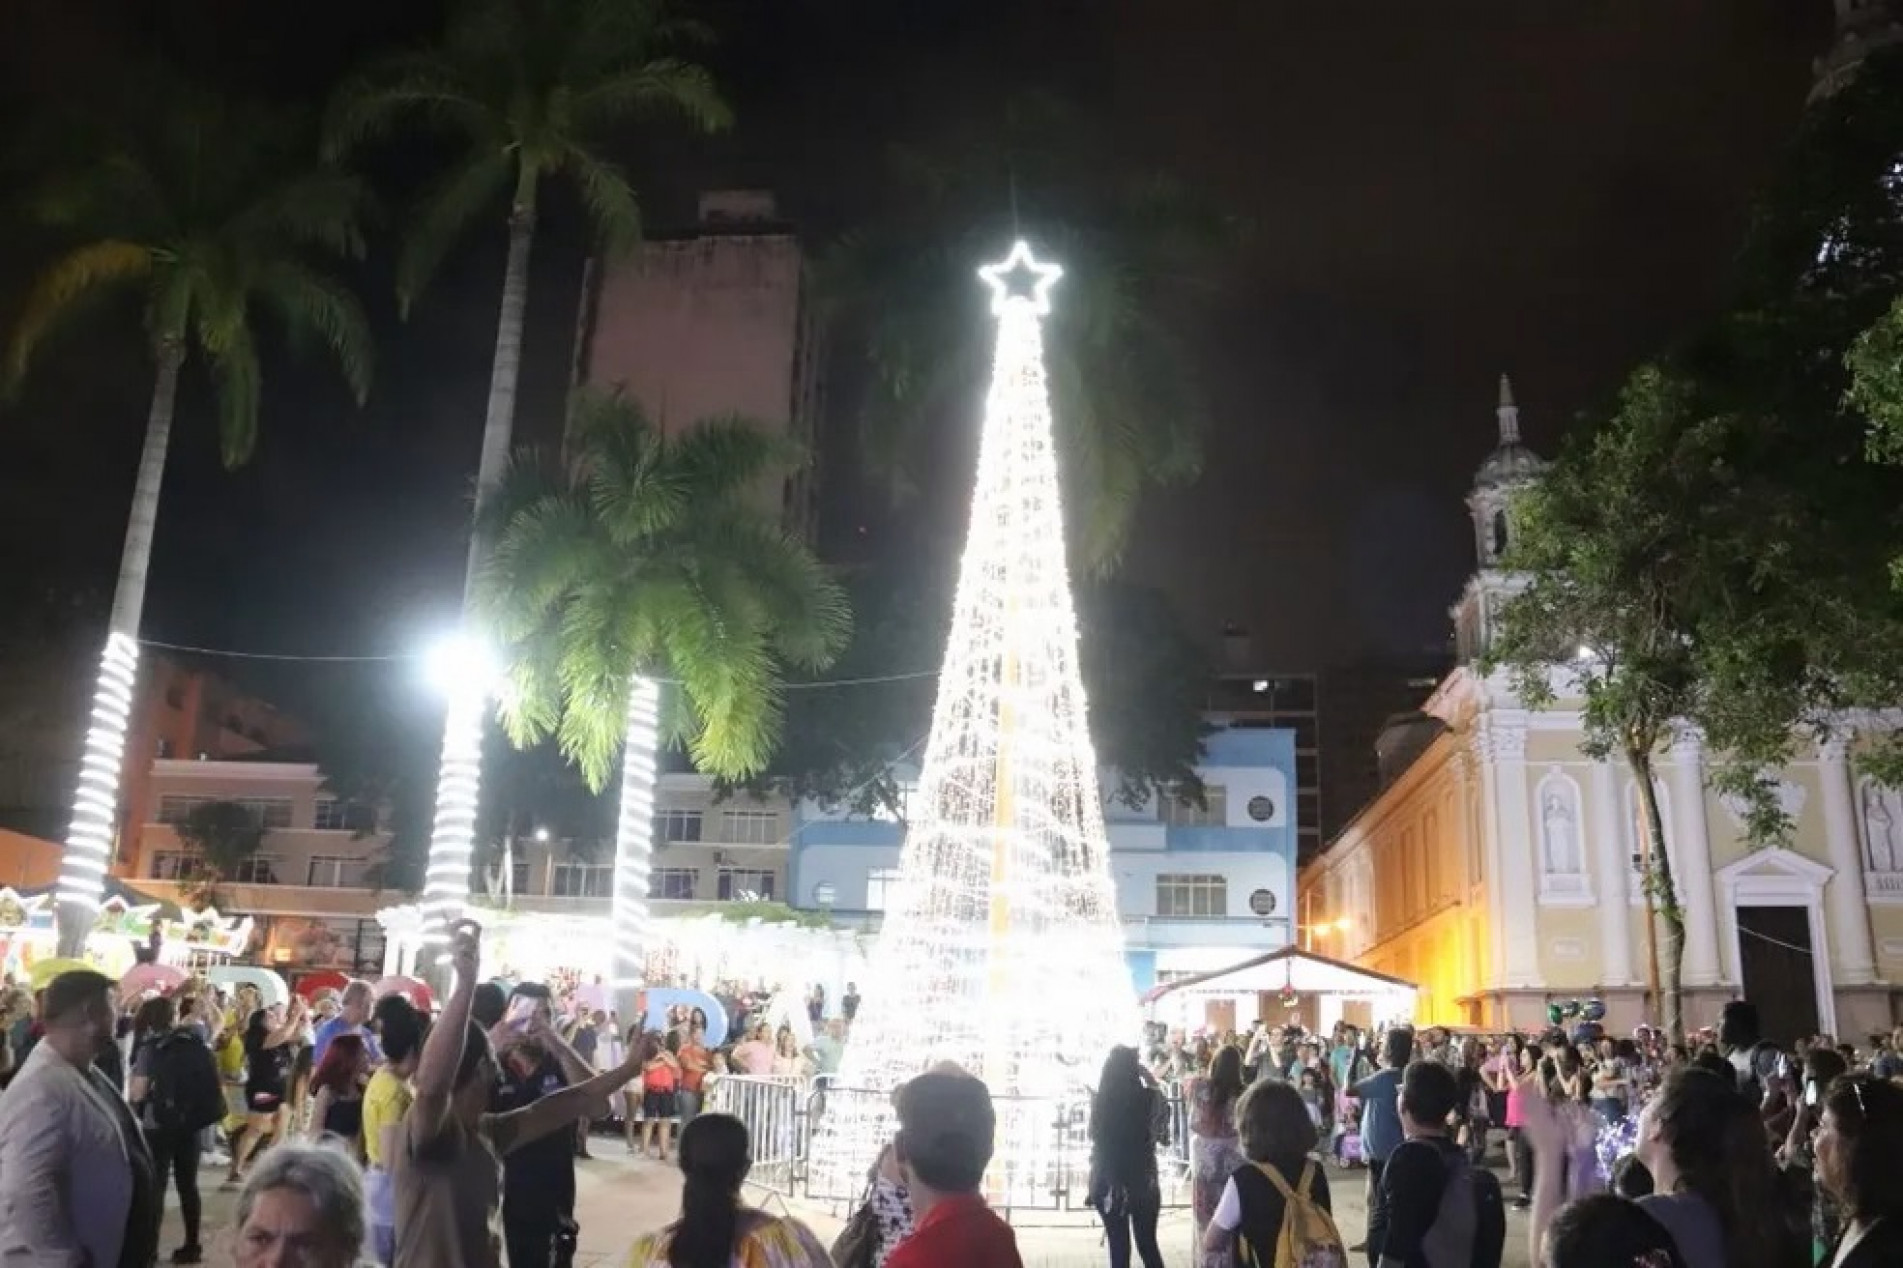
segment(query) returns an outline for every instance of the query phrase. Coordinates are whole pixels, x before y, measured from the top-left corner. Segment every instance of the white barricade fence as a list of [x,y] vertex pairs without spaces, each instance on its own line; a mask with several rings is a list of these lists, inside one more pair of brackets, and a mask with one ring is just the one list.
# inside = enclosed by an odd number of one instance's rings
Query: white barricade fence
[[753,1162],[748,1182],[790,1196],[801,1174],[806,1151],[809,1081],[797,1076],[755,1076],[726,1074],[708,1078],[704,1111],[731,1114],[748,1128]]

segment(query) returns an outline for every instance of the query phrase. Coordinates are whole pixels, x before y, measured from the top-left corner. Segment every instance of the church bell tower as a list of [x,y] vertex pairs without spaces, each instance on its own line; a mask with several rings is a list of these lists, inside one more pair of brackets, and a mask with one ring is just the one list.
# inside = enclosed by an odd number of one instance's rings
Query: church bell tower
[[1472,520],[1477,568],[1452,612],[1455,623],[1458,658],[1464,663],[1480,658],[1490,644],[1492,624],[1502,603],[1517,589],[1517,579],[1502,566],[1511,543],[1511,502],[1516,493],[1535,482],[1547,464],[1522,442],[1518,409],[1508,375],[1501,374],[1496,412],[1498,442],[1476,473],[1474,483],[1466,499]]

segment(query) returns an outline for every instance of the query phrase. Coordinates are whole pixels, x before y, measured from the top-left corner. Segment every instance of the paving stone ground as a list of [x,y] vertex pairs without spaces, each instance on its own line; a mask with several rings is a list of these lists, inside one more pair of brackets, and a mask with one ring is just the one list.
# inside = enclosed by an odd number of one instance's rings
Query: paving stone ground
[[[595,1141],[595,1159],[577,1163],[578,1217],[581,1228],[578,1268],[615,1268],[623,1263],[631,1243],[643,1232],[667,1223],[678,1214],[680,1175],[672,1165],[628,1156],[618,1142],[603,1138]],[[1108,1263],[1100,1229],[1082,1221],[1053,1225],[1066,1217],[1027,1213],[1014,1219],[1026,1268],[1101,1268]],[[232,1268],[236,1194],[218,1188],[221,1171],[207,1166],[201,1173],[208,1264]],[[1337,1220],[1346,1240],[1359,1242],[1365,1226],[1365,1173],[1330,1172],[1331,1189]],[[1166,1211],[1158,1233],[1168,1268],[1191,1268],[1190,1222],[1186,1210]],[[827,1206],[796,1201],[788,1205],[768,1193],[749,1191],[748,1199],[774,1210],[790,1209],[829,1242],[842,1225],[839,1216]],[[1505,1268],[1528,1268],[1523,1215],[1510,1214]],[[160,1263],[182,1238],[174,1194],[169,1196]]]

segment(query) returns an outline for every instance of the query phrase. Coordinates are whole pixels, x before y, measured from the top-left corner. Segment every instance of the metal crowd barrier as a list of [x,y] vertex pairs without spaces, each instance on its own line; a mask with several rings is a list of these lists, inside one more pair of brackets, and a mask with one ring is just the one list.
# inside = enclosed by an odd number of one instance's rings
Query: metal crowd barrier
[[[735,1115],[750,1129],[754,1161],[749,1183],[780,1196],[851,1206],[861,1199],[874,1158],[814,1156],[815,1139],[825,1148],[821,1121],[837,1114],[842,1122],[869,1120],[873,1130],[848,1133],[862,1138],[888,1131],[892,1112],[890,1090],[835,1086],[825,1078],[809,1083],[796,1077],[725,1075],[709,1081],[706,1109]],[[994,1096],[999,1139],[1014,1139],[1023,1146],[995,1164],[984,1185],[988,1200],[1008,1216],[1012,1210],[1087,1211],[1090,1172],[1089,1097],[1064,1098]],[[1165,1089],[1170,1139],[1158,1147],[1158,1169],[1164,1207],[1171,1208],[1190,1204],[1188,1110],[1174,1089]]]

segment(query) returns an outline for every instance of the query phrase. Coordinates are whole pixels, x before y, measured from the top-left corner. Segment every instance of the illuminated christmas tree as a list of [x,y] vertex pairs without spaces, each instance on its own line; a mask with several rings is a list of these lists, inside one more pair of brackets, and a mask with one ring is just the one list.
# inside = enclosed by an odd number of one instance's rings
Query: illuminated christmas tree
[[[937,1062],[953,1062],[986,1080],[995,1098],[1066,1097],[1091,1084],[1110,1045],[1134,1041],[1137,1017],[1118,918],[1078,660],[1076,620],[1068,575],[1041,327],[1060,268],[1037,264],[1021,241],[1002,263],[979,270],[992,289],[998,332],[969,531],[933,723],[901,861],[839,1081],[843,1087],[885,1092]],[[1058,1149],[1049,1102],[1000,1100],[994,1194],[1050,1193]],[[831,1097],[811,1153],[813,1168],[859,1178],[893,1127],[884,1096],[875,1094]],[[843,1177],[814,1174],[832,1192]]]

